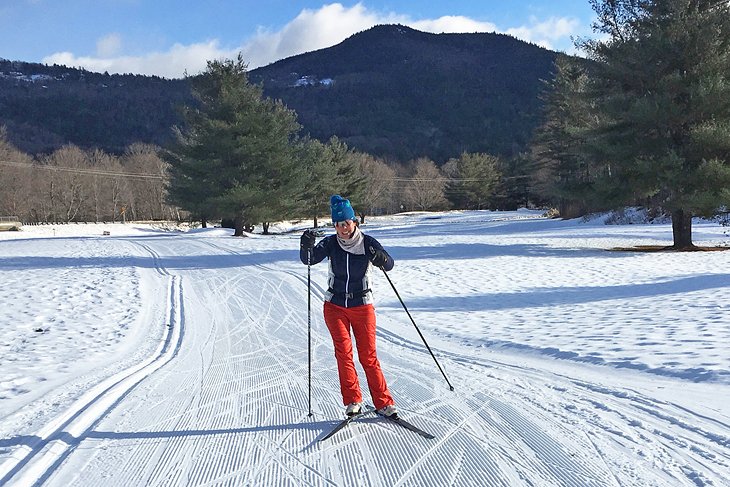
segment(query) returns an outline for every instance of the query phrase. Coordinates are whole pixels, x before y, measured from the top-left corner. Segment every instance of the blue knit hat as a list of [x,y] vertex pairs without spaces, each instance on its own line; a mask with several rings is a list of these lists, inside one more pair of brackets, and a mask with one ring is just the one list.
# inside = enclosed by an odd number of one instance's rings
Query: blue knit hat
[[339,195],[333,195],[330,200],[332,221],[335,223],[342,221],[355,219],[355,213],[349,200],[344,198]]

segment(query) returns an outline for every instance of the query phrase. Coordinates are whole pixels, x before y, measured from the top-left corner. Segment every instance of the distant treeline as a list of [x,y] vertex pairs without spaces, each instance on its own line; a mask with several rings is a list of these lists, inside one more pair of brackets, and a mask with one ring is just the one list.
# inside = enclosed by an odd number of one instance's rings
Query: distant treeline
[[180,220],[184,218],[178,208],[167,203],[166,183],[167,165],[159,156],[158,148],[144,144],[134,144],[119,156],[99,150],[85,150],[71,145],[60,148],[48,155],[35,158],[12,147],[0,131],[0,215],[16,216],[24,223],[86,222],[116,222],[128,220]]
[[[207,190],[204,194],[185,187],[181,194],[171,196],[170,191],[176,187],[172,179],[173,168],[168,161],[172,156],[171,152],[149,144],[132,144],[120,155],[68,145],[43,156],[30,156],[11,145],[0,127],[0,216],[16,216],[22,223],[113,222],[151,220],[199,221],[212,222],[235,219],[236,213],[214,203],[220,199],[220,190],[205,184],[202,176],[194,180],[194,188]],[[267,213],[253,213],[255,205],[247,205],[248,216],[262,215],[259,219],[248,218],[245,223],[249,231],[254,225],[284,219],[326,218],[329,193],[342,192],[352,198],[360,217],[416,210],[440,210],[452,208],[482,209],[506,204],[516,207],[524,203],[525,195],[505,197],[505,188],[518,188],[501,176],[507,167],[501,159],[485,154],[464,154],[439,167],[430,159],[422,158],[403,164],[392,165],[370,155],[352,151],[334,137],[325,144],[309,139],[298,141],[292,155],[298,182],[286,196],[292,205],[280,206],[282,195],[266,188],[258,200]],[[231,176],[230,172],[217,171],[227,181]],[[254,178],[254,173],[246,171],[249,177]]]
[[[136,218],[168,218],[182,209],[193,220],[234,219],[237,233],[261,223],[326,215],[329,194],[340,193],[352,199],[361,216],[407,210],[510,208],[549,205],[563,218],[638,204],[672,217],[673,249],[692,249],[692,218],[728,212],[730,196],[730,3],[678,0],[619,2],[592,0],[600,39],[579,41],[586,58],[559,55],[506,36],[492,34],[432,35],[399,26],[381,26],[353,36],[337,46],[291,58],[248,73],[244,59],[209,62],[205,72],[179,81],[78,73],[76,83],[93,82],[87,91],[105,102],[88,112],[73,105],[86,103],[64,68],[48,68],[47,77],[30,80],[20,64],[2,63],[1,82],[13,88],[0,92],[0,114],[8,130],[0,139],[0,212],[36,221],[117,218],[122,207]],[[19,127],[32,127],[33,118],[24,118],[23,99],[31,106],[44,90],[69,98],[54,117],[59,129],[82,136],[92,133],[119,137],[111,151],[66,144],[35,156],[16,143]],[[131,146],[119,135],[84,129],[100,112],[123,127],[137,127]],[[117,93],[127,83],[140,83],[139,93],[151,93],[148,105]],[[144,129],[160,123],[168,139],[144,146]],[[155,108],[166,87],[171,85],[179,111]],[[129,102],[129,109],[115,109],[116,99]],[[33,115],[44,124],[42,109]],[[55,105],[52,96],[42,106]]]

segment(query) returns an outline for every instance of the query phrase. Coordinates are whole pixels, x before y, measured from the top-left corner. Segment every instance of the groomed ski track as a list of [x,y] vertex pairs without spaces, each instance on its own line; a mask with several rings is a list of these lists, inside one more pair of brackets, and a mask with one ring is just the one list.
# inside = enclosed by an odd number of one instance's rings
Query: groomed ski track
[[[360,418],[326,442],[316,441],[342,417],[335,362],[320,307],[327,266],[313,266],[313,417],[308,416],[307,365],[306,267],[298,263],[294,236],[269,237],[273,247],[264,253],[247,251],[246,239],[176,236],[109,240],[110,245],[136,249],[150,264],[139,272],[167,289],[167,296],[146,296],[146,300],[165,299],[167,328],[158,348],[149,358],[102,382],[70,406],[66,414],[41,429],[33,443],[18,446],[0,468],[7,485],[99,486],[226,485],[328,485],[377,486],[422,485],[522,486],[726,485],[730,466],[730,425],[650,392],[662,386],[663,377],[635,390],[623,387],[616,378],[560,365],[543,369],[539,360],[527,361],[458,344],[445,345],[445,338],[429,336],[431,345],[457,391],[450,393],[432,360],[409,327],[404,313],[379,311],[379,355],[402,416],[437,436],[430,441],[377,417]],[[391,293],[384,279],[377,284],[378,302]]]

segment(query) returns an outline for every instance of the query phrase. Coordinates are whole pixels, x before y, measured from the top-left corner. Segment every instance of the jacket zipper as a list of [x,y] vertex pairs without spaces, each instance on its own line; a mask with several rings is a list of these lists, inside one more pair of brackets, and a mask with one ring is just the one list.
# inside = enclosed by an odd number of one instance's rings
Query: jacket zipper
[[345,300],[344,302],[346,308],[348,304],[349,284],[349,280],[350,276],[349,269],[349,253],[347,253],[346,256],[346,274],[347,276],[345,294]]

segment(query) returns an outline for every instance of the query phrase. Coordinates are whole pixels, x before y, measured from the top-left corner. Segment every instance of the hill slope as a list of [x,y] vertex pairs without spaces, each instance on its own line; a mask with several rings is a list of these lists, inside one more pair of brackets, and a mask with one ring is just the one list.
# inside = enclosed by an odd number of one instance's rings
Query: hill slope
[[481,151],[509,155],[525,146],[538,122],[542,104],[538,96],[544,79],[550,79],[556,53],[501,34],[429,34],[401,26],[383,25],[355,35],[333,47],[288,58],[250,72],[252,81],[263,83],[266,95],[281,99],[298,113],[302,124],[317,138],[326,138],[333,134],[360,150],[401,160],[426,155],[440,161],[464,151]]
[[141,142],[165,145],[172,137],[171,126],[181,123],[177,105],[193,102],[187,81],[137,75],[109,75],[61,66],[48,66],[33,63],[13,62],[0,59],[0,126],[6,126],[9,139],[19,149],[29,153],[49,152],[69,142],[84,148],[97,147],[117,154],[133,143]]
[[[505,35],[493,34],[430,34],[395,25],[383,25],[354,35],[336,46],[288,58],[250,72],[251,81],[263,84],[265,94],[281,100],[297,112],[305,132],[324,141],[335,134],[356,149],[402,161],[425,155],[440,163],[464,151],[510,155],[524,148],[539,120],[541,79],[550,78],[555,53]],[[82,147],[98,147],[116,154],[135,141],[164,145],[170,140],[172,126],[181,123],[176,106],[192,102],[187,81],[144,76],[99,74],[71,68],[0,60],[0,125],[5,125],[11,142],[28,153],[48,152],[69,142]]]

